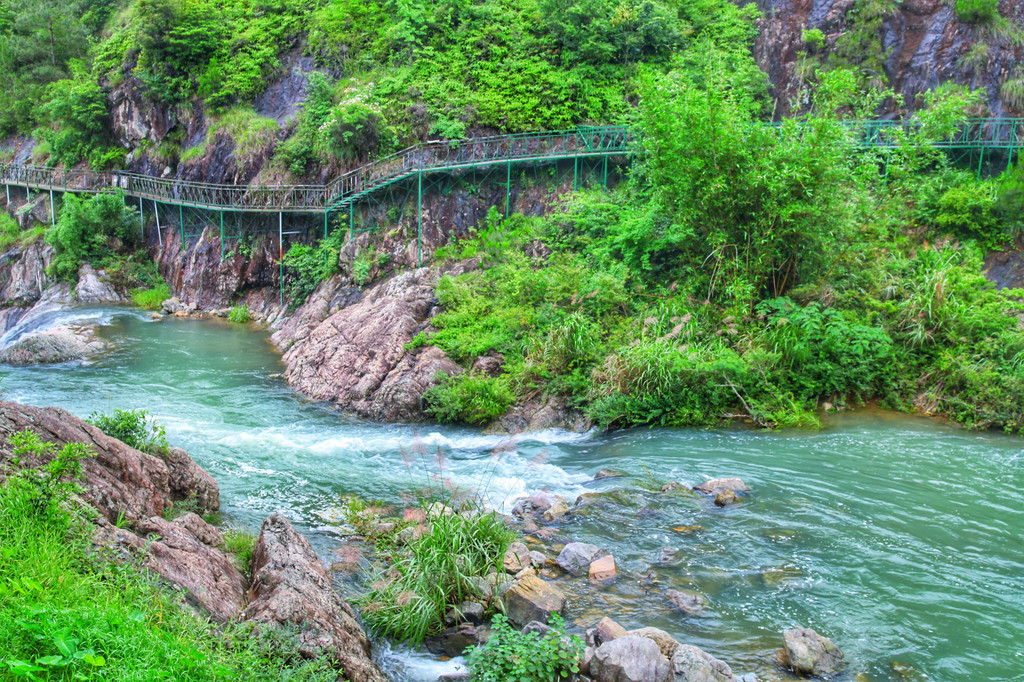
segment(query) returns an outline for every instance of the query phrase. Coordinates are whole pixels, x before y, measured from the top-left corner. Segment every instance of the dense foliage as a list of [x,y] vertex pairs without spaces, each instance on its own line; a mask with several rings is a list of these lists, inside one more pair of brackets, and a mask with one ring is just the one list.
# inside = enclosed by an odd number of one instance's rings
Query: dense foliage
[[149,413],[144,410],[127,410],[115,409],[113,413],[108,415],[93,413],[87,421],[101,430],[107,435],[117,439],[136,449],[157,454],[165,454],[169,447],[166,437],[166,432],[164,428],[150,419]]
[[97,561],[90,540],[92,525],[74,498],[79,489],[75,477],[81,472],[82,460],[91,455],[84,444],[69,444],[58,450],[30,431],[11,435],[14,458],[44,458],[50,461],[39,470],[14,465],[3,473],[6,478],[0,489],[0,678],[19,680],[103,680],[120,681],[161,678],[187,681],[228,680],[337,680],[337,674],[328,660],[304,658],[292,637],[269,631],[253,637],[248,626],[215,627],[199,618],[139,566]]
[[557,613],[551,616],[551,629],[542,634],[536,631],[524,632],[514,629],[503,615],[494,616],[493,631],[485,645],[470,652],[467,657],[467,662],[472,674],[472,679],[481,682],[505,682],[512,679],[521,682],[556,682],[575,679],[584,647],[577,635],[566,636],[563,618]]

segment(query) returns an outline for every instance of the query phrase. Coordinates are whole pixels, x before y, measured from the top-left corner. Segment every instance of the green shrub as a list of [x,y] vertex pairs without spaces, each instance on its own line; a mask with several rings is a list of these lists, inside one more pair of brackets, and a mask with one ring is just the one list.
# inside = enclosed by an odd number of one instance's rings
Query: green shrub
[[819,28],[813,28],[811,29],[807,29],[802,32],[802,39],[804,42],[812,52],[818,52],[824,47],[825,41],[825,35]]
[[245,323],[250,322],[253,318],[252,313],[246,304],[233,306],[229,311],[228,316],[229,321],[236,323]]
[[558,614],[553,614],[550,622],[552,629],[542,635],[537,632],[523,633],[511,627],[504,615],[499,614],[494,617],[492,634],[486,644],[469,652],[467,656],[467,663],[475,682],[506,682],[513,679],[519,682],[552,682],[575,679],[584,647],[578,635],[566,636],[563,618]]
[[87,421],[101,430],[107,435],[117,439],[132,447],[144,451],[159,454],[166,453],[169,448],[164,428],[149,419],[149,413],[144,410],[125,410],[115,409],[113,415],[104,415],[97,413],[91,414]]
[[430,516],[430,531],[396,549],[389,567],[373,580],[371,589],[359,599],[362,616],[369,626],[379,634],[418,645],[427,637],[443,628],[445,615],[451,607],[481,597],[471,578],[486,576],[491,569],[501,571],[503,558],[514,536],[499,514],[479,511],[475,513],[443,513]]
[[252,533],[242,530],[232,528],[225,531],[223,535],[225,544],[225,550],[229,553],[233,555],[236,560],[239,569],[247,575],[251,575],[251,567],[252,557],[258,540],[258,536]]
[[76,282],[79,268],[83,262],[97,262],[112,255],[120,249],[133,246],[140,241],[137,209],[127,207],[120,191],[93,195],[85,198],[68,193],[63,196],[64,205],[56,225],[46,233],[47,242],[54,246],[55,254],[49,268],[50,273],[60,279]]
[[444,423],[488,424],[506,413],[515,399],[507,376],[491,377],[468,373],[446,377],[425,392],[423,398],[426,413],[438,421]]
[[991,21],[998,15],[998,0],[956,0],[956,14],[964,22],[975,24],[983,24]]
[[134,304],[140,308],[147,310],[160,310],[162,303],[171,297],[170,287],[166,283],[162,283],[152,288],[144,289],[136,289],[131,292],[131,297]]
[[346,231],[336,228],[327,239],[319,240],[315,245],[293,244],[283,258],[285,277],[284,286],[286,294],[293,306],[298,306],[311,294],[320,282],[338,273],[338,261],[341,247],[346,237]]

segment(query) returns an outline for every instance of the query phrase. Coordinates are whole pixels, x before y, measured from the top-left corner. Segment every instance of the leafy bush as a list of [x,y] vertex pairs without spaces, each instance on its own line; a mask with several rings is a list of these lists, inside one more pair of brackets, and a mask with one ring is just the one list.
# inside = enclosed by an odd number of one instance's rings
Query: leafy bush
[[54,248],[56,253],[48,270],[59,279],[76,281],[79,268],[83,262],[95,262],[112,255],[121,248],[134,246],[139,240],[137,209],[126,207],[123,192],[110,192],[85,198],[66,193],[63,200],[64,205],[56,225],[46,233],[46,239]]
[[807,29],[802,32],[802,39],[811,51],[814,52],[820,51],[824,47],[825,41],[825,34],[818,28],[813,28],[811,29]]
[[338,273],[338,261],[341,247],[346,236],[345,230],[335,229],[327,239],[319,240],[315,245],[293,244],[285,255],[282,261],[285,269],[285,279],[284,286],[286,294],[294,306],[301,304],[313,291],[320,282]]
[[162,303],[171,297],[170,287],[166,283],[162,283],[152,288],[144,289],[136,289],[131,292],[131,297],[134,304],[140,308],[147,310],[160,310]]
[[125,410],[115,409],[113,415],[104,415],[97,413],[92,413],[87,421],[101,430],[107,435],[117,439],[132,447],[143,451],[160,454],[165,453],[169,448],[164,428],[149,419],[149,413],[144,410]]
[[390,567],[374,580],[370,590],[359,599],[362,616],[369,626],[379,634],[417,645],[426,637],[444,628],[444,616],[450,608],[480,596],[471,578],[485,576],[492,568],[500,571],[504,555],[515,536],[497,513],[478,511],[474,513],[443,513],[430,516],[430,531],[395,549]]
[[245,323],[250,322],[253,318],[252,313],[246,304],[233,306],[229,311],[228,316],[229,321],[236,323]]
[[551,630],[543,634],[532,631],[525,634],[511,627],[503,614],[497,614],[493,620],[493,630],[490,638],[485,645],[468,652],[467,661],[473,680],[481,682],[506,682],[513,679],[519,682],[552,682],[575,679],[584,647],[578,635],[566,636],[563,618],[558,614],[553,614],[550,622]]
[[447,376],[424,393],[423,398],[426,413],[438,421],[444,423],[488,424],[506,413],[514,400],[514,394],[509,385],[508,376],[491,377],[467,373],[454,376]]
[[956,0],[956,14],[964,22],[975,24],[982,24],[990,22],[998,13],[998,0]]

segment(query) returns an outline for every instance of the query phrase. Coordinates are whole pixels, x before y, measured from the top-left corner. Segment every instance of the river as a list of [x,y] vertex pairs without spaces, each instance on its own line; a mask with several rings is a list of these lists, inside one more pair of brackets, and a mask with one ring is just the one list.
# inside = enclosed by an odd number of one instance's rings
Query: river
[[[968,432],[937,420],[865,409],[829,417],[820,431],[763,432],[740,427],[705,430],[638,429],[607,434],[538,433],[509,440],[472,430],[428,425],[383,425],[350,419],[325,406],[302,400],[274,374],[283,370],[264,333],[226,322],[168,319],[155,323],[144,313],[123,307],[61,312],[61,317],[97,319],[114,350],[90,363],[4,369],[0,385],[4,399],[38,405],[59,405],[82,417],[119,408],[144,408],[166,427],[169,441],[185,449],[220,482],[224,523],[256,531],[265,515],[279,510],[291,518],[326,558],[339,541],[332,519],[341,493],[399,504],[406,495],[445,478],[462,490],[475,489],[506,510],[518,496],[547,489],[572,501],[583,492],[614,491],[558,528],[560,538],[593,542],[612,550],[623,576],[609,588],[594,591],[580,578],[561,582],[570,596],[567,621],[589,626],[607,614],[627,627],[656,626],[729,662],[737,673],[754,671],[767,680],[786,678],[769,662],[784,629],[803,624],[830,636],[846,653],[848,678],[864,673],[877,682],[902,679],[891,671],[893,660],[908,664],[937,681],[1024,679],[1024,439],[999,434]],[[670,480],[691,485],[718,476],[741,476],[753,490],[741,503],[719,510],[702,497],[660,490]],[[702,618],[668,611],[659,590],[671,587],[700,591],[711,603]],[[391,655],[397,676],[426,681],[455,663],[435,664],[427,656]],[[592,481],[599,469],[619,470],[626,476]],[[672,528],[695,525],[704,529],[680,534]],[[653,571],[656,590],[641,578]],[[672,558],[662,557],[664,547],[678,550]]]

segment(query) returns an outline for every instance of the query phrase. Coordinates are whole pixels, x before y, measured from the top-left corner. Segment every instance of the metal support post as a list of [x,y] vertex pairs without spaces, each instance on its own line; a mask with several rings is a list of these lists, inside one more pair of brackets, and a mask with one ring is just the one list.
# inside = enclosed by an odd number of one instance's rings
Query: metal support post
[[605,189],[608,190],[608,157],[606,154],[603,158],[603,184]]
[[417,206],[418,214],[417,237],[418,267],[422,267],[422,200],[423,196],[422,177],[422,170],[417,173],[418,177],[418,197]]
[[10,186],[9,184],[5,184],[7,202],[8,206],[11,202],[10,195]]
[[574,192],[578,190],[578,156],[574,156]]
[[143,200],[141,196],[139,198],[140,228],[140,233],[142,237],[143,242],[145,241],[144,224],[143,204]]
[[56,220],[54,202],[54,196],[53,191],[54,190],[50,189],[50,203],[51,221],[51,225],[55,225]]
[[221,262],[223,262],[225,255],[225,248],[224,243],[225,239],[224,234],[224,212],[222,209],[220,212],[220,240],[221,258]]
[[161,249],[163,247],[162,234],[159,216],[158,206],[158,202],[154,199],[154,207],[156,226],[158,230],[158,238]]
[[983,165],[985,148],[981,146],[979,154],[979,162],[977,172],[977,177],[980,181],[981,177],[982,167]]
[[349,214],[350,236],[350,241],[354,239],[354,201],[349,201]]
[[180,231],[182,246],[182,251],[185,252],[186,248],[185,233],[184,228],[183,211],[183,207],[179,203],[179,223]]
[[509,159],[507,165],[506,192],[506,218],[510,217],[510,201],[511,179],[511,159]]
[[328,223],[329,209],[326,209],[324,216],[324,239],[326,240],[328,237]]
[[279,212],[279,274],[280,296],[280,305],[284,306],[283,274],[283,212]]

